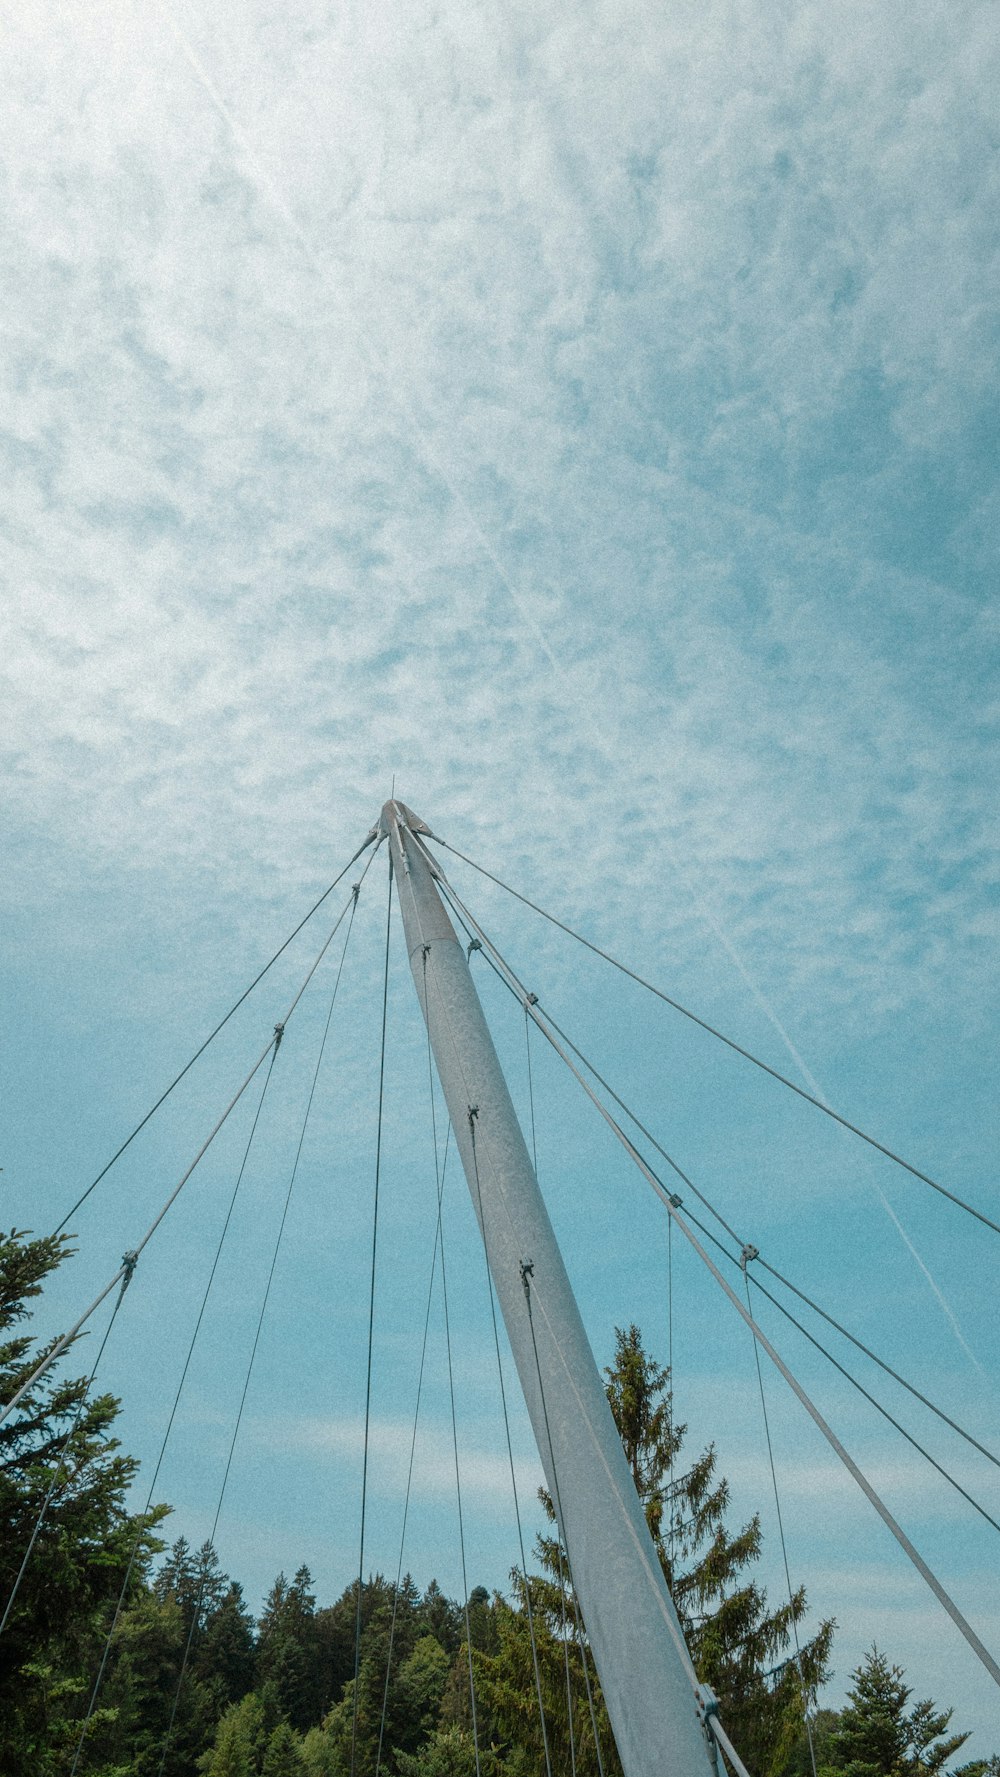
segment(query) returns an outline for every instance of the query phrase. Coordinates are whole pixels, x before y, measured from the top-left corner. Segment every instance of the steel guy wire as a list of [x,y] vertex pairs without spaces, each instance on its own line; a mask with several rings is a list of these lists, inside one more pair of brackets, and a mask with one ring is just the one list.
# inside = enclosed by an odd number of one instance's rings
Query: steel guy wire
[[[236,1202],[250,1149],[249,1143],[227,1208],[227,1212],[219,1238],[180,1378],[161,1443],[147,1496],[143,1516],[149,1512],[193,1355]],[[76,1749],[70,1777],[75,1776],[86,1733],[102,1684],[113,1636],[120,1619],[142,1537],[141,1525],[134,1539],[128,1564],[94,1684],[89,1700]],[[352,892],[352,897],[330,934],[330,940],[342,922],[344,915],[349,911],[350,917],[339,964],[319,1057],[321,1061],[329,1029],[330,1019],[339,986],[361,887],[371,863],[370,859],[359,882]],[[263,1100],[277,1054],[278,1043],[274,1043],[272,1050],[270,1065],[254,1120],[254,1130],[260,1115]],[[297,1168],[305,1128],[304,1123],[295,1162]],[[320,1067],[318,1061],[313,1080],[313,1092]],[[311,1090],[306,1112],[307,1120],[312,1101]]]
[[450,1403],[461,1565],[469,1676],[471,1713],[476,1777],[481,1777],[481,1765],[471,1631],[463,1516],[451,1339],[443,1229],[439,1221],[439,1243],[441,1255],[441,1279]]
[[[157,1461],[142,1518],[149,1513],[158,1476],[207,1305],[210,1293],[244,1175],[277,1054],[276,1045],[272,1050],[270,1061],[253,1119],[251,1128],[215,1252]],[[131,1548],[117,1603],[105,1641],[95,1680],[77,1742],[70,1777],[74,1777],[88,1728],[102,1683],[114,1635],[119,1622],[141,1543],[144,1526],[140,1520]],[[186,1664],[186,1651],[178,1685],[178,1694]],[[172,1729],[176,1699],[171,1713],[168,1737]]]
[[520,1569],[524,1584],[524,1593],[535,1684],[547,1777],[552,1777],[550,1753],[546,1724],[533,1608],[528,1574],[512,1447],[509,1418],[501,1357],[495,1297],[482,1197],[475,1129],[475,1114],[470,1107],[469,1120],[479,1220],[482,1232],[495,1350],[520,1556]]
[[233,1016],[308,922],[323,904],[376,835],[370,834],[341,871],[215,1027],[78,1199],[53,1232],[58,1234],[99,1184]]
[[352,890],[352,896],[337,919],[289,1006],[284,1017],[274,1028],[273,1034],[251,1070],[231,1100],[183,1175],[136,1246],[124,1255],[120,1268],[105,1287],[69,1330],[51,1348],[24,1384],[0,1410],[1,1424],[27,1391],[68,1347],[91,1316],[126,1274],[134,1270],[136,1262],[271,1051],[277,1052],[287,1024],[341,924],[357,898]]
[[[829,1105],[800,1086],[609,953],[492,873],[437,835],[429,835],[437,842],[500,887],[676,1011],[886,1157],[999,1235],[1000,1225],[916,1166],[840,1114]],[[425,854],[433,863],[433,858],[425,849]]]
[[388,852],[389,861],[378,1096],[369,1303],[361,1506],[358,1586],[355,1631],[354,1683],[352,1717],[350,1769],[351,1777],[355,1774],[360,1680],[360,1650],[369,1449],[371,1390],[378,1235],[378,1222],[383,1123],[390,941],[392,916],[393,878],[391,847]]
[[416,1441],[425,1369],[431,1311],[438,1256],[440,1204],[449,1151],[450,1125],[447,1130],[443,1162],[438,1172],[436,1132],[435,1128],[435,1166],[438,1201],[438,1215],[435,1221],[435,1233],[425,1310],[412,1433],[411,1438],[400,1540],[400,1550],[393,1599],[378,1744],[374,1777],[379,1777],[387,1713],[394,1643],[414,1466]]
[[[468,930],[467,920],[479,935],[486,959],[501,980],[552,1043],[549,1027],[554,1030],[592,1076],[667,1163],[676,1175],[720,1225],[741,1251],[747,1243],[699,1188],[547,1010],[542,1008],[537,995],[528,994],[523,984],[448,883],[441,877],[441,884],[461,924]],[[767,1270],[946,1424],[998,1467],[1000,1460],[989,1449],[824,1310],[765,1260],[760,1260]],[[813,1341],[837,1368],[842,1368],[818,1341]],[[866,1393],[860,1383],[855,1383],[862,1393]],[[849,1372],[841,1370],[853,1382]],[[890,1414],[884,1414],[896,1426]]]
[[[209,1539],[213,1545],[225,1497],[268,1304],[320,1071],[328,1037],[360,891],[360,882],[352,893],[350,917],[310,1088],[273,1250],[259,1315]],[[206,1576],[203,1580],[188,1636],[157,1777],[162,1777],[185,1673],[199,1617]],[[247,1154],[252,1143],[257,1123],[255,1119]],[[267,1082],[257,1116],[262,1108]],[[304,983],[297,998],[304,992]]]
[[[162,1777],[167,1756],[172,1740],[176,1714],[193,1641],[201,1610],[207,1576],[207,1565],[203,1573],[184,1649],[158,1769],[158,1777]],[[272,1055],[252,1124],[236,1184],[203,1302],[204,1309],[226,1232],[253,1145],[272,1075],[277,1054],[277,1044]],[[213,1546],[229,1471],[235,1439],[235,1432],[208,1543]],[[246,1392],[245,1388],[235,1428],[238,1433]],[[202,1316],[200,1312],[194,1335],[196,1339]]]
[[32,1554],[59,1482],[65,1454],[79,1426],[88,1401],[91,1388],[130,1279],[130,1273],[124,1280],[103,1335],[94,1363],[87,1378],[75,1414],[58,1450],[51,1478],[35,1520],[27,1546],[0,1621],[0,1636],[4,1633]]
[[506,975],[497,969],[521,1003],[530,1005],[531,1016],[583,1088],[595,1107],[665,1205],[680,1229],[768,1355],[849,1472],[990,1675],[1000,1686],[1000,1667],[878,1494],[751,1314],[743,1305],[678,1212],[679,1204],[653,1172],[624,1131],[580,1073],[538,1013],[536,995],[531,997],[475,921],[471,920],[478,934]]
[[[805,1683],[798,1629],[779,1491],[759,1349],[756,1339],[751,1338],[753,1348],[764,1429],[788,1599],[791,1625],[803,1704],[803,1718],[807,1739],[812,1777],[817,1777],[817,1766],[808,1695]],[[743,1267],[748,1309],[752,1308],[749,1277],[747,1269],[748,1256],[754,1249],[744,1248]]]

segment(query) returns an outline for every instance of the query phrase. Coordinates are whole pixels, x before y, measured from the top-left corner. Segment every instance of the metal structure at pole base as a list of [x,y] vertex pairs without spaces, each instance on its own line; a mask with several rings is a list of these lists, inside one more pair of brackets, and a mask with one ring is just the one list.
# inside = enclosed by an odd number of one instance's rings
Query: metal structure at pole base
[[695,1673],[650,1535],[465,955],[434,882],[435,870],[415,836],[431,831],[406,805],[394,799],[384,805],[379,830],[389,841],[409,958],[438,1072],[551,1497],[553,1501],[625,1777],[716,1777],[717,1764]]

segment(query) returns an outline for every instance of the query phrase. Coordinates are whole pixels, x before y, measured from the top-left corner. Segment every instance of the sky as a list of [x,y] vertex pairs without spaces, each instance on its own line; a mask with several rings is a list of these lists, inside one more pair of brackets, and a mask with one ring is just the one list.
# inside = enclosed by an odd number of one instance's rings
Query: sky
[[[50,1232],[360,844],[392,787],[440,834],[996,1219],[996,938],[998,38],[994,8],[964,0],[679,3],[347,4],[21,3],[0,21],[5,103],[0,108],[2,575],[4,1216],[7,1224]],[[999,1440],[994,1234],[854,1140],[442,851],[455,886],[540,998],[739,1232],[995,1449]],[[324,1603],[356,1572],[387,883],[384,850],[363,883],[217,1533],[220,1556],[256,1606],[277,1570],[308,1563]],[[714,1440],[737,1522],[760,1510],[769,1596],[784,1588],[750,1338],[664,1219],[540,1038],[531,1045],[539,1173],[599,1365],[631,1320],[673,1370],[691,1453]],[[1000,1747],[997,1691],[774,1374],[765,1379],[791,1570],[818,1620],[837,1617],[831,1705],[873,1640],[974,1734],[965,1757]],[[345,927],[289,1025],[272,1076],[157,1487],[191,1541],[209,1534]],[[397,922],[390,953],[366,1566],[395,1573],[436,1218],[426,1052]],[[70,1223],[79,1248],[40,1307],[40,1333],[75,1318],[151,1221],[282,1017],[361,869],[356,867]],[[99,1374],[123,1398],[122,1436],[149,1481],[250,1129],[260,1074],[146,1251],[111,1335]],[[469,1580],[502,1587],[518,1554],[486,1288],[465,1185],[449,1165],[443,1212]],[[995,1655],[1000,1647],[994,1534],[788,1327],[761,1319]],[[433,1294],[404,1565],[459,1591],[454,1465],[440,1293]],[[996,1471],[870,1369],[858,1373],[996,1517]],[[522,1015],[472,958],[525,1126],[531,1113]],[[539,1466],[519,1407],[511,1431],[528,1540]]]

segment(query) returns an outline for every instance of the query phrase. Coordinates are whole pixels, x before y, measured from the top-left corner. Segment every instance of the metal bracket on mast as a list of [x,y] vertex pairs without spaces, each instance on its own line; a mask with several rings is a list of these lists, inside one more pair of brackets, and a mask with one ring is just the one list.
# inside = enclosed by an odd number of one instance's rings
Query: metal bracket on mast
[[441,1083],[550,1493],[561,1500],[563,1532],[590,1644],[626,1777],[714,1777],[716,1765],[707,1740],[695,1673],[634,1485],[470,972],[469,961],[435,885],[440,874],[421,841],[432,830],[395,797],[383,807],[377,833],[388,838],[410,964]]

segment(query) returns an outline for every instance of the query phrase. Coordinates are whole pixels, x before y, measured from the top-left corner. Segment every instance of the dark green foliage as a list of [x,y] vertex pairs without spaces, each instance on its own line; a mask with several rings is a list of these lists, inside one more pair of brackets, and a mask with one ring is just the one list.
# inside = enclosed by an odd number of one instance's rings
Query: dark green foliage
[[217,1712],[246,1695],[254,1682],[256,1651],[253,1620],[245,1604],[242,1588],[238,1582],[230,1581],[216,1606],[208,1616],[193,1652],[195,1659],[195,1670],[212,1689]]
[[198,1762],[198,1769],[206,1777],[259,1777],[272,1739],[282,1722],[280,1709],[274,1685],[267,1685],[259,1692],[252,1692],[226,1711],[218,1725],[213,1746]]
[[947,1736],[952,1710],[939,1711],[930,1700],[920,1701],[910,1711],[906,1707],[911,1694],[900,1667],[892,1665],[874,1646],[853,1674],[854,1682],[848,1703],[829,1739],[826,1768],[850,1777],[931,1777],[940,1772],[968,1738],[966,1732]]
[[275,1728],[268,1741],[262,1765],[261,1777],[305,1777],[305,1768],[299,1747],[299,1739],[287,1723],[283,1722]]
[[[44,1506],[44,1516],[0,1646],[0,1768],[7,1777],[43,1777],[59,1768],[61,1749],[76,1742],[75,1720],[82,1707],[87,1680],[132,1558],[134,1588],[141,1588],[150,1555],[159,1545],[152,1531],[165,1507],[141,1518],[128,1515],[124,1503],[138,1464],[121,1453],[111,1431],[119,1403],[107,1393],[87,1398],[86,1378],[59,1378],[57,1366],[29,1391],[0,1432],[0,1610],[5,1606]],[[10,1331],[25,1319],[48,1274],[71,1252],[65,1236],[34,1240],[16,1231],[0,1237],[0,1398],[8,1401],[33,1371],[41,1355],[27,1335]]]
[[[399,1777],[468,1777],[476,1770],[475,1745],[468,1731],[454,1724],[434,1732],[417,1755],[400,1755],[397,1766]],[[502,1763],[492,1748],[480,1746],[479,1766],[483,1777],[499,1777],[511,1768]]]
[[[477,1694],[483,1734],[505,1751],[505,1758],[518,1773],[544,1774],[546,1740],[553,1772],[576,1769],[579,1777],[599,1777],[601,1766],[595,1747],[595,1725],[607,1777],[621,1770],[593,1666],[589,1663],[590,1697],[584,1675],[583,1657],[567,1592],[555,1579],[533,1574],[526,1585],[521,1575],[513,1574],[517,1608],[496,1597],[493,1606],[493,1632],[496,1654],[476,1657]],[[543,1735],[527,1611],[528,1586],[530,1590],[535,1645],[545,1725]],[[545,1547],[556,1549],[548,1538]],[[467,1676],[463,1696],[468,1697]]]
[[316,1621],[315,1601],[309,1570],[303,1566],[296,1573],[291,1584],[280,1573],[268,1596],[258,1627],[256,1675],[258,1685],[269,1682],[274,1683],[284,1716],[299,1732],[304,1731],[319,1718],[326,1700],[327,1684],[323,1666],[323,1648]]
[[[124,1501],[136,1467],[110,1435],[118,1404],[106,1394],[88,1401],[85,1381],[51,1378],[33,1390],[10,1424],[0,1428],[0,1572],[7,1597],[51,1483],[56,1481],[0,1652],[0,1771],[4,1777],[68,1777],[98,1667],[106,1654],[100,1696],[86,1729],[77,1777],[352,1777],[469,1777],[475,1768],[474,1715],[481,1777],[544,1777],[547,1753],[553,1773],[614,1777],[620,1770],[601,1693],[575,1612],[564,1555],[554,1534],[539,1538],[541,1573],[515,1577],[510,1600],[474,1587],[465,1610],[432,1582],[422,1596],[408,1575],[397,1588],[376,1574],[360,1590],[360,1665],[355,1685],[356,1581],[331,1606],[317,1611],[308,1568],[275,1580],[255,1627],[238,1584],[223,1573],[210,1543],[194,1553],[182,1537],[151,1575],[158,1512],[130,1518]],[[724,1524],[730,1496],[710,1450],[677,1475],[685,1428],[673,1425],[667,1372],[647,1356],[636,1328],[619,1334],[607,1389],[636,1485],[701,1676],[721,1694],[724,1721],[754,1777],[811,1777],[799,1669],[788,1644],[806,1609],[802,1593],[774,1611],[748,1573],[761,1545],[757,1519],[731,1535]],[[873,1648],[841,1713],[817,1712],[813,1735],[820,1777],[1000,1777],[998,1760],[948,1767],[967,1736],[947,1734],[951,1715],[924,1701],[912,1706],[902,1673]],[[14,1235],[0,1239],[0,1334],[15,1327],[66,1249],[64,1240],[33,1241]],[[30,1342],[18,1332],[0,1347],[0,1389],[8,1398],[31,1369]],[[832,1625],[825,1625],[801,1650],[807,1691],[822,1681]],[[539,1715],[528,1611],[530,1599],[545,1726]]]
[[181,1608],[171,1596],[161,1600],[148,1590],[124,1613],[113,1634],[102,1699],[108,1718],[104,1728],[90,1733],[85,1771],[103,1770],[106,1765],[123,1768],[136,1777],[157,1777],[163,1759],[163,1777],[186,1777],[214,1724],[210,1693],[188,1669],[178,1686],[186,1634]]

